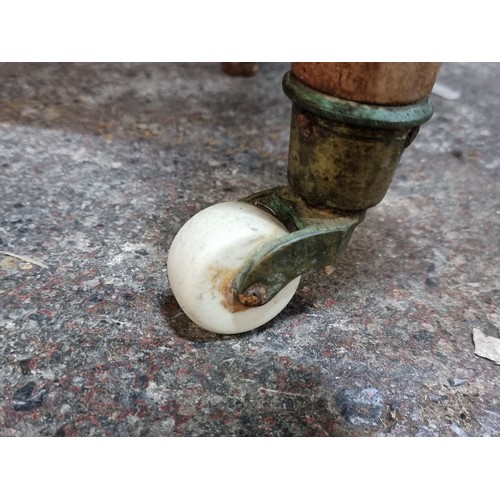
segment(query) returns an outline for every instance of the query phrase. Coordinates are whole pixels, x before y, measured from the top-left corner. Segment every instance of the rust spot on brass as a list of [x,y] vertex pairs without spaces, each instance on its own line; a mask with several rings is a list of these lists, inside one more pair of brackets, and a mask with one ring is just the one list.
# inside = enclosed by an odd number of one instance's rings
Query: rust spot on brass
[[227,310],[233,313],[239,312],[245,310],[246,308],[236,297],[234,290],[234,280],[237,273],[237,270],[226,268],[211,266],[212,278],[215,288],[217,288],[221,291],[222,297],[221,303]]
[[246,290],[243,294],[239,294],[238,297],[239,302],[244,305],[250,307],[254,307],[262,305],[268,302],[268,291],[265,285],[259,283],[255,283]]
[[312,133],[313,125],[311,122],[304,113],[299,113],[301,114],[297,114],[296,120],[296,124],[299,131],[302,137],[306,138],[310,137]]

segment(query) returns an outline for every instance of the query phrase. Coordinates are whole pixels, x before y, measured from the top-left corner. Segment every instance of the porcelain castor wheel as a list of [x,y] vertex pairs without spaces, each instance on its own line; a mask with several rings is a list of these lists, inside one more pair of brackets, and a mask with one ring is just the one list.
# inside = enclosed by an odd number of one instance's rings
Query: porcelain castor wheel
[[267,304],[257,307],[245,307],[234,299],[231,289],[232,281],[248,256],[262,244],[286,234],[287,230],[279,221],[266,212],[249,204],[241,202],[226,202],[206,208],[191,218],[181,229],[172,242],[167,263],[169,283],[176,299],[183,310],[190,319],[201,327],[212,332],[224,334],[235,334],[248,331],[265,324],[281,312],[292,298],[299,284],[300,277],[293,280],[271,300]]

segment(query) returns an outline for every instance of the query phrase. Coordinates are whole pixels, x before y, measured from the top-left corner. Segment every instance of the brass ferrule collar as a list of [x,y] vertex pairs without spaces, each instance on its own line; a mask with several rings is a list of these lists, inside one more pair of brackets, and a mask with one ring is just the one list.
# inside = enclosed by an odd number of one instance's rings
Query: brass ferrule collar
[[433,113],[433,108],[429,99],[425,98],[411,105],[393,106],[370,105],[341,99],[322,93],[304,84],[291,73],[287,72],[284,76],[282,84],[284,93],[297,105],[301,108],[324,118],[338,122],[361,127],[379,129],[400,129],[416,127],[429,120]]

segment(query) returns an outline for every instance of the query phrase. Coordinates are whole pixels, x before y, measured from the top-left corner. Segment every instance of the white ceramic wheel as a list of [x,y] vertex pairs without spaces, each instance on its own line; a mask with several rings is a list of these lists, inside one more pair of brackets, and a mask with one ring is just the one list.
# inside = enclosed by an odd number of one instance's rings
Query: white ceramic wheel
[[256,307],[246,307],[234,301],[229,289],[232,281],[248,256],[262,244],[286,234],[287,230],[279,221],[264,211],[249,204],[241,202],[225,202],[206,208],[191,218],[181,229],[173,240],[169,253],[167,266],[170,286],[179,305],[190,319],[203,328],[212,332],[224,334],[233,334],[245,332],[261,326],[272,319],[284,309],[293,296],[298,286],[300,277],[293,280],[271,300],[267,304]]

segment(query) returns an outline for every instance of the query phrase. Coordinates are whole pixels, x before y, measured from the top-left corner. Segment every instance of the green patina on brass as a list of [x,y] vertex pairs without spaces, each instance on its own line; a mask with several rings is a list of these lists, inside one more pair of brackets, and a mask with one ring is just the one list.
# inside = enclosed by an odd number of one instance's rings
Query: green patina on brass
[[352,213],[341,213],[327,209],[315,209],[310,207],[287,187],[281,187],[258,193],[242,200],[269,211],[285,225],[292,232],[259,248],[257,252],[249,256],[234,282],[234,293],[244,305],[261,305],[269,301],[287,284],[298,276],[313,269],[318,269],[333,264],[347,245],[354,229],[364,219],[364,212]]
[[427,98],[410,105],[398,106],[385,106],[364,104],[337,98],[320,92],[300,82],[292,73],[288,72],[284,76],[282,84],[284,92],[292,101],[303,109],[321,117],[341,123],[363,127],[387,129],[409,128],[418,126],[430,119],[433,113],[433,106]]
[[408,106],[374,106],[347,101],[325,95],[301,83],[290,72],[283,79],[284,92],[293,102],[288,163],[288,179],[290,187],[273,188],[241,200],[269,211],[286,226],[290,233],[261,247],[247,259],[232,284],[235,296],[243,305],[254,306],[265,304],[293,279],[307,271],[332,265],[347,245],[354,229],[363,220],[366,209],[379,203],[386,194],[404,149],[410,144],[417,134],[419,125],[432,117],[432,106],[427,99]]

